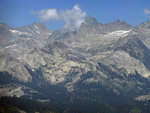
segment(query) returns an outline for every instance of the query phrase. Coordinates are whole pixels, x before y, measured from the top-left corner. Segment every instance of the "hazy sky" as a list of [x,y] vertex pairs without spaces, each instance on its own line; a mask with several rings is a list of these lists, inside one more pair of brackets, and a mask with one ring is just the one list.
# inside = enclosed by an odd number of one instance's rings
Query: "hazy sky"
[[87,15],[94,17],[100,22],[103,23],[108,23],[113,21],[116,19],[120,19],[121,21],[125,21],[130,24],[134,26],[141,23],[143,21],[147,21],[150,16],[150,0],[0,0],[0,23],[5,23],[11,26],[17,27],[31,24],[35,22],[45,23],[48,28],[53,30],[61,27],[65,24],[66,26],[71,24],[71,22],[75,24],[72,26],[78,27],[80,23],[84,21],[84,16]]

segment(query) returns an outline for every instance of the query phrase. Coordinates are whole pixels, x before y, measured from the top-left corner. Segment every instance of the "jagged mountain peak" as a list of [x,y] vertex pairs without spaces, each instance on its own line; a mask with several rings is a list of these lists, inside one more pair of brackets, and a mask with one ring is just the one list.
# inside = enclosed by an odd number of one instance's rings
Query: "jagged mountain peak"
[[99,26],[101,23],[99,23],[96,19],[96,18],[88,16],[87,16],[85,20],[85,24],[90,26],[95,27]]
[[4,23],[0,23],[0,27],[10,27],[8,25]]
[[109,23],[103,24],[97,21],[96,18],[88,16],[87,16],[85,20],[85,24],[91,26],[95,27],[100,26],[98,27],[112,24],[115,25],[122,26],[131,28],[132,26],[127,23],[126,21],[122,21],[122,22],[118,19],[115,20],[111,23]]
[[132,29],[132,26],[127,23],[128,22],[122,21],[122,22],[118,19],[117,19],[111,23],[106,24],[102,25],[105,27],[109,27],[108,30],[110,27],[110,30],[128,30]]
[[120,23],[120,21],[121,20],[117,19],[112,23]]
[[143,22],[140,24],[134,27],[133,31],[139,34],[140,36],[140,38],[145,45],[150,49],[150,38],[149,40],[150,32],[150,20],[146,20],[148,21]]
[[32,26],[33,26],[42,30],[46,31],[50,31],[45,25],[44,23],[38,23],[36,22],[31,25]]
[[148,29],[146,30],[150,29],[150,19],[148,20],[144,22],[143,22],[135,27],[135,30],[139,30],[142,31],[143,29],[143,32],[145,28],[145,30]]
[[[125,95],[125,99],[127,99],[126,94],[132,99],[137,96],[144,93],[150,92],[149,88],[150,84],[149,80],[150,72],[150,63],[148,63],[150,56],[150,51],[145,45],[142,40],[141,36],[145,37],[145,33],[148,37],[150,36],[147,32],[149,23],[145,23],[138,28],[141,30],[143,25],[144,25],[147,31],[142,34],[138,31],[134,31],[133,28],[124,21],[116,20],[113,22],[106,24],[99,23],[95,18],[87,17],[86,22],[81,24],[80,28],[74,31],[66,29],[60,29],[56,31],[52,32],[47,29],[44,24],[36,23],[29,25],[17,28],[10,28],[5,32],[1,30],[0,32],[7,35],[0,35],[0,39],[8,39],[8,43],[4,47],[0,55],[0,77],[4,79],[8,79],[4,75],[8,73],[10,76],[14,77],[19,84],[25,81],[24,85],[29,87],[38,89],[50,98],[58,98],[53,95],[60,95],[62,99],[62,97],[67,98],[66,102],[71,103],[72,99],[77,99],[81,98],[81,101],[84,98],[86,104],[88,98],[91,99],[90,101],[97,101],[97,98],[103,98],[103,93],[106,94],[113,93],[116,97]],[[14,79],[10,78],[10,82],[14,82]],[[92,91],[94,95],[88,96]],[[61,90],[57,87],[61,85]],[[70,94],[76,95],[71,97]],[[44,93],[47,89],[48,93]],[[87,98],[83,97],[87,94]],[[77,94],[78,92],[83,95]],[[127,94],[131,92],[133,94]],[[14,39],[12,41],[9,39]],[[54,89],[52,90],[52,86]],[[1,28],[4,29],[5,27]]]
[[118,19],[111,23],[103,24],[98,22],[95,18],[89,17],[87,17],[85,23],[82,23],[81,26],[80,26],[78,31],[85,35],[86,34],[103,34],[119,30],[126,30],[124,31],[131,30],[132,28],[132,26],[128,24],[124,21],[122,22],[119,20]]
[[44,23],[41,23],[35,22],[31,25],[38,25],[36,26],[44,25],[45,27]]
[[31,25],[24,26],[19,28],[20,30],[20,28],[23,29],[29,30],[30,29],[35,30],[36,33],[36,31],[43,32],[53,32],[47,28],[44,23],[38,23],[36,22]]
[[125,21],[122,21],[122,22],[118,19],[115,20],[115,21],[110,24],[122,25],[122,26],[131,28],[132,26]]

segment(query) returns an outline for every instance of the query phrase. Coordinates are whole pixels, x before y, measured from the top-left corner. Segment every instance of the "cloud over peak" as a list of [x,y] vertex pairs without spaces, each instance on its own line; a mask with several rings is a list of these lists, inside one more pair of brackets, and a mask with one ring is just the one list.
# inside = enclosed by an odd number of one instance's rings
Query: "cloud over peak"
[[32,14],[39,15],[37,16],[41,19],[40,20],[44,21],[59,20],[63,20],[65,23],[64,27],[72,29],[75,29],[80,27],[81,23],[84,23],[85,21],[85,19],[87,15],[86,13],[82,11],[82,10],[79,6],[79,4],[76,4],[72,9],[62,10],[58,11],[57,9],[44,9],[42,10],[37,12],[33,11],[32,10]]

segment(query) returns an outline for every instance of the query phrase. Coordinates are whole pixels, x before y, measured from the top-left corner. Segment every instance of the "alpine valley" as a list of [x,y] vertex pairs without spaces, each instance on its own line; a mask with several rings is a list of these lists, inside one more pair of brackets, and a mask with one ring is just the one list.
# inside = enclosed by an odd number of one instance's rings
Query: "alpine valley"
[[137,26],[133,27],[123,21],[115,20],[114,22],[106,24],[99,23],[95,18],[87,17],[85,23],[82,23],[79,28],[74,30],[65,28],[53,31],[47,29],[44,24],[34,23],[35,24],[15,28],[3,23],[0,24],[0,112],[3,113],[67,113],[150,113],[150,20],[144,22]]

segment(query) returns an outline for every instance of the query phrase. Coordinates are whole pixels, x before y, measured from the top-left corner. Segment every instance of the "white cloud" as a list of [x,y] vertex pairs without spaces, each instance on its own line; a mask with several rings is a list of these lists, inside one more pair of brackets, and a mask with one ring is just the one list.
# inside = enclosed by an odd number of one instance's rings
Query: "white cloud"
[[60,12],[60,15],[61,19],[65,21],[66,23],[65,27],[67,27],[78,28],[81,24],[82,23],[85,21],[85,17],[87,16],[85,12],[82,11],[78,4],[76,5],[70,10],[65,10]]
[[58,11],[55,9],[45,9],[38,12],[36,12],[32,11],[32,14],[35,14],[39,16],[40,20],[44,21],[57,20],[64,20],[65,22],[65,26],[63,27],[74,29],[79,28],[80,24],[85,22],[85,18],[87,15],[86,13],[82,11],[82,10],[77,3],[72,9]]
[[146,9],[144,9],[144,13],[148,15],[150,15],[150,10]]
[[59,18],[58,14],[56,9],[45,9],[43,10],[42,10],[38,12],[31,11],[33,12],[30,13],[34,14],[37,14],[42,21],[56,20]]

